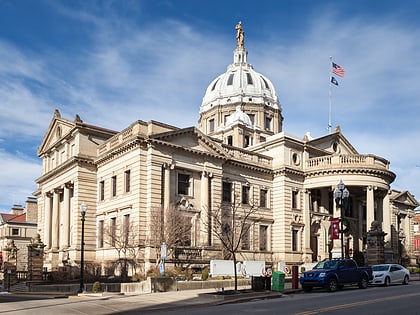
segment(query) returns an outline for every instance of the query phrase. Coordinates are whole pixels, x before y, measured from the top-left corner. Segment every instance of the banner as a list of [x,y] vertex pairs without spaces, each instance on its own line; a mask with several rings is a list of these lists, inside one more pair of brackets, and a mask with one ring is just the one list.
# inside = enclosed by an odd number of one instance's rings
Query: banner
[[339,239],[340,229],[339,225],[340,219],[338,218],[331,218],[330,221],[330,239],[332,240]]

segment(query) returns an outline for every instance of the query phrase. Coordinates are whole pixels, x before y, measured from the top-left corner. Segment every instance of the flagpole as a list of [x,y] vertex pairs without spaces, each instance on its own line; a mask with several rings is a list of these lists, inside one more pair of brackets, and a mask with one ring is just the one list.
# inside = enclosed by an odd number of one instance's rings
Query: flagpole
[[330,67],[329,90],[329,109],[328,124],[328,128],[327,126],[328,133],[331,133],[332,125],[331,119],[332,113],[332,76],[332,66],[331,68],[333,58],[330,55]]

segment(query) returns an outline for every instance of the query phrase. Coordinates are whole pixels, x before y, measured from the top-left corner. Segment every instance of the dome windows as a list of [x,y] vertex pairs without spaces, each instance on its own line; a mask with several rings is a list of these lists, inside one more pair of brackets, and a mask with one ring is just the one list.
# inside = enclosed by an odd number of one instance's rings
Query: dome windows
[[233,83],[234,73],[231,73],[228,78],[227,83],[227,85],[233,85]]
[[247,84],[249,85],[253,85],[253,82],[251,74],[248,72],[246,74],[247,80]]

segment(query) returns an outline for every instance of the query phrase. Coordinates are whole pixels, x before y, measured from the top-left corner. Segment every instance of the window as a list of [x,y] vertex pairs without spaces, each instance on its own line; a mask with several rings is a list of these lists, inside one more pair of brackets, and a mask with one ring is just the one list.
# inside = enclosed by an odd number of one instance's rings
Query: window
[[104,199],[104,181],[100,181],[100,188],[99,188],[100,190],[99,195],[100,201],[103,201]]
[[272,119],[270,117],[266,116],[265,119],[265,130],[271,130],[271,125]]
[[250,137],[249,136],[245,136],[244,139],[244,146],[245,148],[249,146],[250,146]]
[[98,222],[98,246],[99,248],[103,248],[104,244],[104,237],[103,239],[104,231],[104,221],[102,220]]
[[115,175],[116,176],[112,176],[111,183],[112,181],[112,197],[115,197],[116,196],[117,186],[117,176]]
[[253,85],[253,82],[251,74],[248,72],[246,74],[247,80],[247,84],[249,85]]
[[250,248],[250,224],[244,224],[244,228],[243,232],[241,236],[241,249],[244,250],[249,250]]
[[292,192],[292,207],[293,209],[297,209],[299,207],[298,198],[299,196],[298,191],[294,190]]
[[292,251],[297,251],[299,250],[298,245],[298,232],[300,232],[296,229],[292,229]]
[[214,132],[215,124],[215,123],[214,119],[210,119],[209,122],[209,130],[210,132]]
[[267,208],[268,206],[267,201],[268,191],[265,189],[261,189],[260,192],[260,207],[262,207]]
[[128,214],[124,215],[123,220],[124,237],[124,241],[126,245],[129,243],[130,224],[130,216],[131,215]]
[[115,246],[116,240],[116,217],[114,217],[110,219],[110,242],[111,246]]
[[233,83],[234,74],[232,72],[229,76],[227,83],[227,85],[232,85]]
[[249,117],[252,124],[253,126],[255,123],[255,115],[253,114],[248,114]]
[[228,136],[227,139],[227,144],[231,146],[233,145],[233,137],[232,136]]
[[249,204],[250,187],[248,186],[242,186],[242,204]]
[[225,202],[231,202],[232,200],[232,183],[228,182],[223,182],[222,187],[222,201]]
[[125,192],[130,192],[130,180],[131,172],[130,170],[126,170],[124,173],[125,181]]
[[260,251],[266,251],[267,249],[267,242],[268,226],[262,225],[260,225],[259,232],[259,247]]
[[19,234],[19,229],[17,228],[12,228],[12,236],[18,236]]
[[190,193],[190,175],[186,174],[178,173],[178,194],[181,195],[189,195]]

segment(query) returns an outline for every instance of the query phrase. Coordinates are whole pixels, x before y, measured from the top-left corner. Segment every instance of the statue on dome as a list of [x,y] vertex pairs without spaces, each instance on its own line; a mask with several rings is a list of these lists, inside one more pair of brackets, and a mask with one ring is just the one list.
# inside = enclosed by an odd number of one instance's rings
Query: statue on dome
[[236,37],[238,44],[238,48],[243,48],[244,46],[244,32],[242,26],[242,22],[240,21],[236,24],[235,28],[237,31]]

